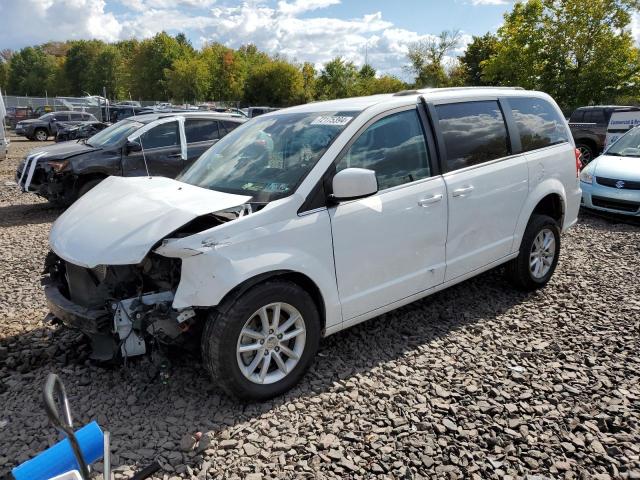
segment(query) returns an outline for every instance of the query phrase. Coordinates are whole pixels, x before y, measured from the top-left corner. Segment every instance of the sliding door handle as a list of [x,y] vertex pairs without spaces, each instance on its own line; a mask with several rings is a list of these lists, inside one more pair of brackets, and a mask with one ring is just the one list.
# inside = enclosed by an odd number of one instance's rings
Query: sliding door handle
[[469,185],[464,187],[459,188],[452,191],[452,196],[455,197],[463,197],[470,193],[474,190],[473,186]]

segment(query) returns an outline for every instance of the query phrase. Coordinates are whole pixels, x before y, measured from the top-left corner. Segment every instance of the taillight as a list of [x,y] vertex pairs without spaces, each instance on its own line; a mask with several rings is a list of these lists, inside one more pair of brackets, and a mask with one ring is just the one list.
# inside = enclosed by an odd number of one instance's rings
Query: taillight
[[580,171],[582,167],[582,155],[579,149],[577,148],[575,149],[576,169],[576,176],[579,177]]

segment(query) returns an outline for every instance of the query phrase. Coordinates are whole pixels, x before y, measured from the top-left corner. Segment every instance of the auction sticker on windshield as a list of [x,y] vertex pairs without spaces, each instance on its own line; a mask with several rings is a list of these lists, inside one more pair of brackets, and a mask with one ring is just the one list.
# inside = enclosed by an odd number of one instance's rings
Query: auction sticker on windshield
[[311,122],[311,125],[326,125],[343,126],[347,124],[354,117],[346,116],[318,116],[315,120]]

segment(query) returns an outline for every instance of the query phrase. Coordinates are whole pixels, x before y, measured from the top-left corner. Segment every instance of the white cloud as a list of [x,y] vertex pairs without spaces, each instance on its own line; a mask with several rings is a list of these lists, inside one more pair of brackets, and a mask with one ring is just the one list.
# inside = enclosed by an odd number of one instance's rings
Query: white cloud
[[292,2],[282,1],[278,2],[278,10],[284,14],[293,15],[299,14],[305,12],[328,7],[329,6],[339,4],[341,0],[296,0]]
[[380,73],[393,74],[406,79],[406,73],[401,69],[407,62],[406,55],[409,43],[432,37],[401,28],[384,19],[381,12],[374,12],[355,18],[339,18],[310,13],[340,3],[340,0],[284,0],[267,2],[263,0],[245,0],[234,6],[223,0],[114,0],[108,9],[104,0],[0,0],[0,46],[14,48],[55,40],[86,38],[97,38],[109,41],[121,39],[149,37],[162,30],[172,33],[185,32],[198,47],[205,42],[220,42],[231,47],[252,43],[272,55],[278,54],[299,62],[310,61],[318,68],[336,56],[340,56],[359,65],[364,63],[366,51],[368,60]]
[[1,0],[0,5],[0,45],[9,47],[31,45],[56,40],[95,38],[111,42],[120,38],[122,28],[117,19],[112,13],[105,12],[105,0]]
[[501,5],[505,5],[509,3],[509,1],[507,0],[471,0],[471,4],[475,6],[481,6],[494,5],[492,6]]

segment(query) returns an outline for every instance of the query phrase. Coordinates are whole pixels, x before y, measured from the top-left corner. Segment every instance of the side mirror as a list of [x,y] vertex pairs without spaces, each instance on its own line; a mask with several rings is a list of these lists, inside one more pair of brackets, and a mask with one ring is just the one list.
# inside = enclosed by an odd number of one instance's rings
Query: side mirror
[[125,151],[127,154],[131,152],[137,152],[142,150],[142,148],[140,144],[136,142],[128,141],[125,146]]
[[356,199],[366,197],[377,193],[378,187],[375,171],[361,168],[347,168],[337,173],[333,178],[332,184],[333,192],[331,199],[337,202]]

